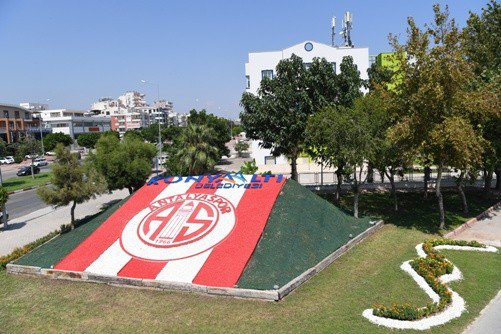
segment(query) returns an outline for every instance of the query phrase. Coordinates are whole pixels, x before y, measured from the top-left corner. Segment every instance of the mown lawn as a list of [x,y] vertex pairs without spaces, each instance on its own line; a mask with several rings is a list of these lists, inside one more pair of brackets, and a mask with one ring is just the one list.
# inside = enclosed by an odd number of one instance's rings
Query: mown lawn
[[3,181],[3,187],[9,192],[30,187],[39,186],[46,183],[50,181],[51,172],[47,172],[36,174],[34,179],[30,176],[15,177],[7,179]]
[[[0,327],[2,332],[11,333],[40,332],[163,332],[229,332],[250,333],[271,332],[382,333],[393,332],[386,328],[374,326],[361,316],[362,311],[377,303],[390,304],[394,302],[423,305],[429,300],[409,276],[399,269],[401,263],[416,256],[414,246],[432,236],[428,230],[434,227],[427,219],[434,219],[434,213],[428,213],[434,206],[434,201],[414,203],[418,198],[411,194],[403,194],[403,200],[415,205],[406,207],[399,222],[391,210],[387,212],[384,195],[363,196],[362,201],[364,210],[388,218],[391,223],[340,258],[332,265],[299,288],[281,302],[265,302],[185,293],[165,292],[115,287],[98,284],[60,281],[7,275],[5,271],[0,271]],[[429,333],[459,333],[470,323],[501,288],[501,254],[447,251],[447,256],[463,271],[464,280],[450,285],[466,300],[468,311],[448,324],[433,328]],[[451,203],[447,206],[450,225],[457,225],[466,218],[455,212]],[[478,210],[488,207],[495,198],[484,198],[478,196]],[[347,197],[343,205],[351,200]]]

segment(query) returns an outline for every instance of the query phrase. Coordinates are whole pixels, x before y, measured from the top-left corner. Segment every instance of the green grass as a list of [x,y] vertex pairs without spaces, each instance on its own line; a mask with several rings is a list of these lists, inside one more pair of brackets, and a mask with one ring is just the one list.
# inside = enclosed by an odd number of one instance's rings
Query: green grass
[[26,188],[31,187],[39,186],[44,184],[50,181],[51,172],[46,172],[37,174],[36,174],[34,180],[31,176],[24,176],[18,177],[18,176],[4,180],[3,183],[3,187],[9,192]]
[[[374,304],[410,303],[423,306],[429,300],[410,277],[399,268],[401,263],[416,256],[414,246],[432,236],[427,230],[433,229],[436,219],[434,211],[434,201],[421,201],[418,194],[403,194],[402,201],[406,208],[402,213],[402,220],[398,220],[385,195],[364,195],[361,203],[364,211],[387,218],[391,223],[348,252],[331,265],[280,302],[265,302],[224,297],[213,297],[195,294],[122,288],[93,283],[73,282],[10,275],[0,270],[0,330],[9,333],[44,332],[55,333],[67,331],[78,332],[225,332],[252,333],[269,332],[288,333],[295,332],[358,333],[419,332],[415,331],[391,331],[386,328],[373,325],[361,316],[362,311]],[[450,260],[462,270],[465,279],[451,283],[451,288],[456,291],[466,300],[468,312],[447,324],[432,328],[428,333],[460,333],[479,313],[501,288],[501,254],[458,251],[444,251]],[[454,226],[467,219],[454,210],[455,199],[448,199],[454,194],[446,194],[446,207],[449,225]],[[496,198],[470,195],[473,211],[487,208]],[[350,204],[350,196],[343,201],[347,209]]]

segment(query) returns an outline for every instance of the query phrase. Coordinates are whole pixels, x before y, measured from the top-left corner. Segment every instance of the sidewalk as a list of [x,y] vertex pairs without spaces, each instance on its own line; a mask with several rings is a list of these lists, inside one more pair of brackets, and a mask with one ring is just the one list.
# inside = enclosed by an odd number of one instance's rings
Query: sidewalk
[[[55,230],[59,229],[62,224],[68,224],[70,221],[70,205],[58,208],[48,207],[35,211],[27,215],[9,221],[9,230],[0,230],[0,256],[8,254],[17,247],[23,246],[30,242],[42,237]],[[100,196],[93,200],[77,205],[75,211],[75,219],[81,219],[88,215],[94,214],[100,211],[102,206],[112,201],[123,199],[129,195],[128,190],[115,191],[111,194],[105,194]]]
[[462,334],[474,334],[497,333],[501,333],[501,325],[500,321],[501,309],[501,290],[497,295],[481,312],[478,318],[472,323],[468,327]]

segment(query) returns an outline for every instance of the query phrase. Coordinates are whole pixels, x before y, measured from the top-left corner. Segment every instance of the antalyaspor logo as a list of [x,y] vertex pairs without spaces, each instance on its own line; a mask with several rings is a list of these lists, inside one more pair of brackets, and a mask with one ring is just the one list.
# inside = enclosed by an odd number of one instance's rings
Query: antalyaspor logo
[[165,261],[190,257],[201,253],[214,247],[229,235],[235,225],[235,209],[229,201],[220,195],[208,194],[186,193],[157,200],[134,216],[124,228],[120,240],[123,250],[134,257],[148,260]]

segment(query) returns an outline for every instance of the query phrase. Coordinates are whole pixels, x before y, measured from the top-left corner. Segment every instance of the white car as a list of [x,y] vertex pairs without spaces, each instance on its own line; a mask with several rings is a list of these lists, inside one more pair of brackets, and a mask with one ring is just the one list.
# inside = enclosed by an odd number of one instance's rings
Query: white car
[[10,156],[6,156],[8,157],[4,157],[0,158],[0,163],[3,164],[10,164],[14,163],[14,159]]
[[43,166],[47,166],[48,164],[47,160],[43,158],[36,158],[33,163],[35,167],[36,166],[39,167]]
[[25,155],[25,159],[31,159],[38,158],[38,155],[31,155],[27,154],[29,155]]

